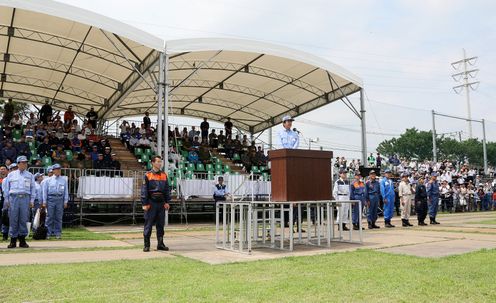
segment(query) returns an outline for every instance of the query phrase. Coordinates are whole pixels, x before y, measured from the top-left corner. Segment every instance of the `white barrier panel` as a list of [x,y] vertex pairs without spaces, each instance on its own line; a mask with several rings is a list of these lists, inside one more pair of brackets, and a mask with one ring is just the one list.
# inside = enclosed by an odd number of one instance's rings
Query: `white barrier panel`
[[79,184],[77,192],[77,197],[85,199],[107,199],[124,198],[129,199],[133,198],[133,178],[121,178],[103,177],[87,176],[83,176],[79,178]]
[[[245,180],[246,177],[242,175],[223,175],[228,191],[236,196],[250,196],[253,192],[253,195],[270,195],[271,191],[271,182],[258,180],[255,181]],[[214,187],[217,182],[217,175],[214,180],[195,179],[189,180],[178,180],[183,195],[187,200],[190,196],[213,197]]]

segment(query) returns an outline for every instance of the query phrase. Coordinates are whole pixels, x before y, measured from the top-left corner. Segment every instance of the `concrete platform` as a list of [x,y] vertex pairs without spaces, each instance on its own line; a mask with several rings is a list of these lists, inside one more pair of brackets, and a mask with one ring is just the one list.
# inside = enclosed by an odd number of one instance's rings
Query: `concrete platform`
[[[482,213],[456,214],[440,216],[439,220],[442,224],[423,227],[418,226],[406,228],[399,227],[400,223],[398,219],[392,220],[398,227],[389,229],[368,230],[364,232],[364,244],[334,243],[331,248],[311,247],[296,245],[294,252],[286,252],[264,248],[255,249],[251,254],[247,254],[215,249],[215,233],[211,224],[190,225],[187,229],[181,225],[170,226],[166,232],[166,243],[170,248],[171,252],[161,252],[153,251],[149,253],[142,252],[141,248],[143,244],[142,233],[142,226],[132,226],[92,227],[88,229],[94,232],[111,234],[116,240],[86,241],[30,241],[31,249],[18,249],[12,250],[0,249],[0,266],[28,264],[42,264],[144,259],[155,258],[168,258],[176,256],[183,256],[211,264],[216,264],[271,259],[293,256],[303,256],[351,251],[358,249],[372,249],[390,253],[412,255],[422,257],[440,257],[469,252],[486,248],[491,249],[496,248],[496,226],[489,226],[478,224],[474,222],[492,219],[496,219],[496,212],[486,212]],[[152,238],[152,248],[156,248],[156,241]],[[72,250],[70,251],[51,251],[51,250]],[[82,251],[72,251],[79,248]]]

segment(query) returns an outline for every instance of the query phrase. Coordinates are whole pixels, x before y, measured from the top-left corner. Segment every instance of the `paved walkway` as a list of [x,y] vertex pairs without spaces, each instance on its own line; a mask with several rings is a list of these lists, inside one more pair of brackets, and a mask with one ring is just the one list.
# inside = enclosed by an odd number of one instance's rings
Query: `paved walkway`
[[[358,249],[372,249],[392,253],[412,255],[423,257],[440,257],[468,252],[486,248],[489,249],[496,248],[496,225],[484,225],[476,222],[496,219],[496,212],[486,213],[454,214],[439,217],[440,225],[432,225],[424,227],[401,228],[399,220],[393,220],[398,228],[364,231],[364,244],[334,243],[331,249],[315,247],[296,246],[294,252],[284,252],[268,249],[256,249],[250,254],[245,254],[215,249],[215,235],[212,225],[190,225],[187,231],[183,225],[170,225],[166,234],[167,245],[171,248],[171,252],[156,252],[144,253],[140,250],[143,244],[141,226],[132,226],[92,227],[88,229],[94,232],[108,233],[114,236],[115,240],[87,241],[30,241],[31,248],[27,250],[18,248],[14,250],[0,249],[0,266],[12,265],[65,263],[120,260],[133,260],[170,257],[178,255],[194,259],[211,264],[270,259],[292,256],[303,256],[336,252],[351,251]],[[152,247],[156,247],[156,242],[152,241]]]

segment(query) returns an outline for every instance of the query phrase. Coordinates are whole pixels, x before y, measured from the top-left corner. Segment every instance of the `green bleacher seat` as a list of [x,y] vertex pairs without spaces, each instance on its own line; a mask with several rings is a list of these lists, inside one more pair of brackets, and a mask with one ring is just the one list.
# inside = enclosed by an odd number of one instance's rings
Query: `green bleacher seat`
[[188,157],[188,152],[186,151],[182,151],[181,153],[184,158],[187,159]]
[[135,148],[134,152],[135,156],[141,156],[143,153],[143,149],[141,148]]
[[231,174],[236,175],[240,175],[240,172],[238,171],[232,171]]
[[73,159],[73,152],[70,150],[65,150],[66,157],[68,161],[72,161]]
[[140,159],[142,163],[146,163],[150,162],[150,156],[146,154],[142,154]]
[[215,170],[218,171],[222,171],[223,169],[223,165],[220,163],[216,163],[215,166]]
[[19,140],[22,136],[22,131],[18,129],[14,129],[12,132],[12,136],[15,141],[19,141]]
[[151,170],[152,169],[152,165],[151,161],[148,161],[146,164],[146,168],[147,170]]
[[263,172],[268,168],[265,166],[260,166],[259,168],[259,172]]
[[187,170],[189,171],[193,171],[195,170],[195,166],[194,163],[188,163],[186,167]]
[[252,166],[251,168],[251,172],[255,173],[259,173],[260,171],[258,167],[259,166]]
[[205,171],[205,167],[203,163],[198,163],[196,169],[196,171],[200,171],[201,172]]
[[208,163],[207,165],[206,163],[206,171],[211,172],[215,171],[214,170],[214,168],[213,164]]
[[153,153],[152,149],[145,149],[144,152],[144,154],[146,154],[151,157],[151,155],[152,157],[154,153]]
[[225,165],[224,167],[224,171],[227,173],[231,172],[231,167],[229,165]]
[[28,143],[27,141],[30,150],[34,150],[36,149],[36,145],[35,141],[29,141]]
[[241,159],[239,154],[238,153],[234,153],[232,160],[235,161],[240,161]]
[[209,171],[207,175],[207,179],[210,180],[214,180],[215,178],[213,171]]
[[215,175],[220,175],[218,176],[223,175],[223,172],[219,170],[216,170],[215,173]]
[[42,158],[42,162],[43,166],[48,167],[46,166],[50,166],[52,165],[52,161],[51,157],[46,156]]
[[29,160],[32,164],[35,160],[39,159],[39,155],[35,152],[37,151],[33,152],[32,150],[31,155],[31,156]]
[[194,179],[193,178],[194,175],[192,171],[187,171],[185,175],[185,179],[188,180]]
[[267,172],[263,172],[262,175],[262,180],[264,181],[268,181],[269,180],[269,176]]

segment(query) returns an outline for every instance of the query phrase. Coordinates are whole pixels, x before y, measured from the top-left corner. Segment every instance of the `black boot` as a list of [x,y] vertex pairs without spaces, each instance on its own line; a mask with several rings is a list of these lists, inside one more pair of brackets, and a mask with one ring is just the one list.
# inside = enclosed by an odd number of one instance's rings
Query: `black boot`
[[390,220],[385,220],[385,227],[387,228],[391,228],[396,227],[390,223]]
[[435,220],[435,218],[431,217],[430,218],[430,224],[432,225],[437,224]]
[[342,230],[345,231],[349,231],[349,228],[345,225],[347,224],[342,224]]
[[17,238],[10,237],[12,238],[11,239],[10,243],[7,248],[16,248],[17,244]]
[[375,220],[372,224],[373,228],[376,229],[380,229],[380,226],[376,225]]
[[409,226],[414,226],[408,221],[410,220],[406,219],[406,224]]
[[441,224],[435,220],[435,217],[433,217],[432,220],[432,224]]
[[144,246],[143,251],[145,252],[149,252],[150,250],[150,237],[145,237],[144,240]]
[[167,251],[170,249],[167,246],[166,247],[163,241],[163,237],[157,237],[158,242],[157,249],[158,250]]
[[29,248],[29,246],[26,242],[25,240],[25,236],[20,236],[19,239],[19,243],[20,241],[19,247],[24,248]]
[[8,239],[8,233],[3,233],[3,235],[1,236],[3,236],[2,240],[5,241],[9,240]]
[[368,224],[368,229],[373,229],[374,227],[372,223],[372,222],[369,221]]
[[418,225],[421,226],[426,226],[427,224],[423,221],[425,220],[419,220],[418,223],[419,221]]
[[408,224],[407,224],[405,219],[402,219],[402,227],[408,227]]

